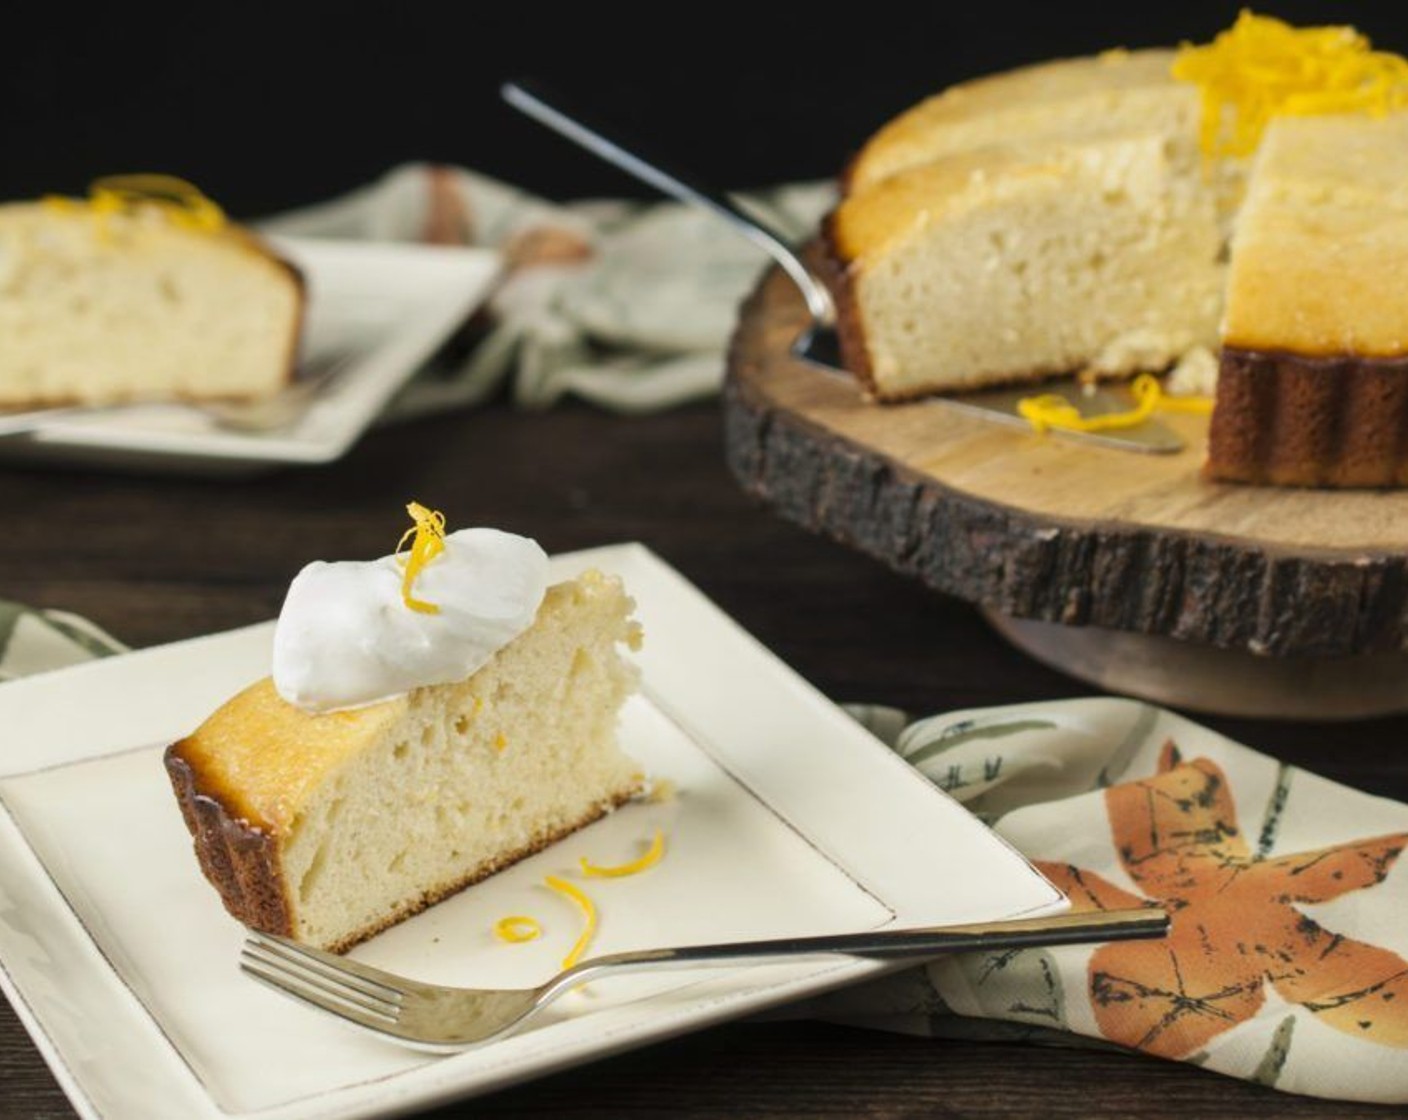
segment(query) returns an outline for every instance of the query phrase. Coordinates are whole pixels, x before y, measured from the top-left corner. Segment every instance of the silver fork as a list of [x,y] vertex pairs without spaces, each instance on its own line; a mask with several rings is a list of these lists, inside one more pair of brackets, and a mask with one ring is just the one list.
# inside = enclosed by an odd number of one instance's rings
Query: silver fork
[[560,995],[590,980],[626,972],[767,963],[841,954],[873,959],[917,961],[956,951],[1009,949],[1159,937],[1167,932],[1169,919],[1162,909],[1145,908],[924,928],[668,948],[609,954],[582,961],[537,987],[526,989],[472,989],[441,986],[409,979],[274,935],[252,931],[241,952],[240,966],[245,972],[284,993],[359,1026],[421,1049],[442,1053],[462,1050],[513,1032]]

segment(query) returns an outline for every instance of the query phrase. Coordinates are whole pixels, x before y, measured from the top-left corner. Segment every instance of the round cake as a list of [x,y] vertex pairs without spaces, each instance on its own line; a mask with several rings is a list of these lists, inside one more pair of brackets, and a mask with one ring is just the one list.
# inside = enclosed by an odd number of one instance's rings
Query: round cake
[[1408,305],[1389,281],[1408,264],[1408,66],[1347,28],[1296,28],[1248,13],[1208,46],[1126,52],[1042,64],[956,86],[898,116],[866,143],[843,176],[843,197],[824,228],[844,361],[874,399],[883,402],[1077,372],[1092,378],[1164,371],[1214,350],[1220,369],[1206,472],[1212,479],[1313,486],[1395,486],[1408,481]]

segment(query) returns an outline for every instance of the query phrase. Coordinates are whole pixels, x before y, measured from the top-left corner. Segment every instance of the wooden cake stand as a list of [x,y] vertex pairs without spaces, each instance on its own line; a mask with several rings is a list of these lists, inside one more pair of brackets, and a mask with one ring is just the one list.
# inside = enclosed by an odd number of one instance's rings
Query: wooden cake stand
[[1206,447],[1206,417],[1167,413],[1163,421],[1186,437],[1187,449],[1173,455],[1146,455],[1031,433],[962,413],[934,399],[884,407],[866,402],[853,382],[793,359],[788,348],[807,322],[805,307],[791,282],[774,268],[744,304],[730,353],[725,398],[727,458],[741,485],[789,519],[884,561],[934,588],[975,602],[1006,637],[1038,659],[1108,689],[1204,711],[1253,716],[1336,719],[1408,711],[1408,492],[1279,489],[1210,483],[1199,476]]

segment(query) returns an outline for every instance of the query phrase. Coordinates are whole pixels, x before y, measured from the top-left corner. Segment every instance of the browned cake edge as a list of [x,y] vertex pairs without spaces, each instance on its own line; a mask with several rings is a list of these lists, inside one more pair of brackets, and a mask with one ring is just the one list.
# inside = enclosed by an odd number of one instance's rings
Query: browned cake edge
[[849,264],[839,252],[835,226],[836,217],[834,211],[823,219],[819,251],[815,254],[817,275],[830,291],[835,309],[837,332],[843,366],[857,378],[866,394],[875,399],[881,399],[874,377],[864,330]]
[[181,753],[183,742],[168,746],[163,759],[202,871],[217,891],[230,914],[247,926],[267,932],[293,936],[292,916],[274,838],[246,821],[231,816],[219,800],[201,791],[195,770]]
[[[181,754],[181,741],[168,747],[163,757],[202,872],[217,890],[229,914],[250,928],[291,937],[296,936],[275,838],[246,821],[232,816],[222,802],[200,790],[194,769]],[[628,802],[642,790],[638,782],[594,805],[575,822],[539,835],[522,847],[471,868],[464,875],[407,900],[384,917],[323,948],[340,953],[444,899],[544,849]]]
[[1204,470],[1208,479],[1287,486],[1364,488],[1408,486],[1408,357],[1372,358],[1344,355],[1322,357],[1224,346],[1221,357],[1216,402],[1210,424],[1208,457]]

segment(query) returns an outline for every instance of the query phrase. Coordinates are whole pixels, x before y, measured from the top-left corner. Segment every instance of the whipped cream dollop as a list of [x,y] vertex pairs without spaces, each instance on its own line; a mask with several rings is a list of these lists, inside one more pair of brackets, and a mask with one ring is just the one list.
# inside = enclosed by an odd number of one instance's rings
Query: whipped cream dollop
[[367,562],[312,562],[292,581],[279,618],[274,639],[273,682],[282,699],[307,710],[321,712],[358,707],[404,694],[414,688],[460,680],[470,675],[532,624],[548,585],[547,556],[534,540],[493,529],[471,527],[444,536],[444,549],[415,575],[415,598],[439,608],[433,613],[410,609],[403,598],[404,568],[394,555]]

